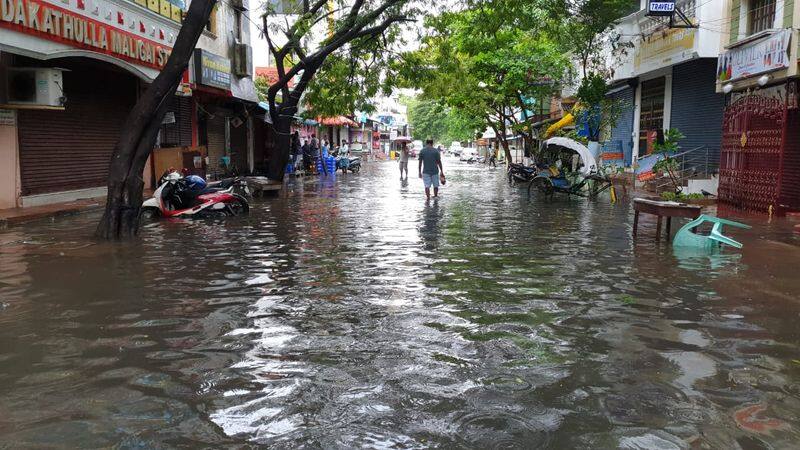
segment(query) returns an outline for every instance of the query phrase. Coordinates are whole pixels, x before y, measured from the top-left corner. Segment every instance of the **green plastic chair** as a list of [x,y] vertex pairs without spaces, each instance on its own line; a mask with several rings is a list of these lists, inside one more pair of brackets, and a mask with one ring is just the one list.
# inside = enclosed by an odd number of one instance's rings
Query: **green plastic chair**
[[[733,227],[745,229],[749,229],[752,227],[745,224],[708,215],[702,214],[696,219],[683,226],[676,234],[673,241],[673,246],[680,247],[689,247],[713,249],[718,247],[722,244],[729,245],[738,249],[741,249],[743,245],[739,242],[723,234],[723,226],[726,225]],[[711,232],[708,236],[696,234],[692,230],[705,222],[712,222],[713,224]]]

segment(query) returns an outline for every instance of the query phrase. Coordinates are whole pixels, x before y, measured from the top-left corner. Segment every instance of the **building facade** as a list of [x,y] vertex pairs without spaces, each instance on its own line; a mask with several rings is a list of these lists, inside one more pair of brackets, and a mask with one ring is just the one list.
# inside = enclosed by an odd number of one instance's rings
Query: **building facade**
[[[166,62],[179,31],[186,6],[181,0],[7,0],[0,3],[0,208],[23,207],[104,195],[110,156],[129,112],[148,83],[152,81]],[[170,152],[156,151],[143,177],[149,183],[167,160],[174,167],[188,167],[203,171],[215,168],[222,155],[234,159],[245,169],[252,167],[252,116],[249,112],[257,100],[250,73],[248,27],[241,26],[247,3],[226,2],[219,5],[200,41],[181,88],[172,99],[156,147],[176,149]]]
[[[677,127],[686,137],[680,143],[682,151],[698,150],[708,153],[710,161],[717,161],[721,142],[721,131],[709,129],[708,123],[720,123],[724,106],[724,98],[715,90],[716,64],[722,40],[718,31],[710,27],[700,26],[693,28],[669,28],[667,18],[647,17],[647,1],[642,1],[640,10],[622,19],[613,32],[618,38],[614,51],[607,49],[612,65],[612,85],[608,95],[617,101],[619,113],[606,144],[606,151],[619,155],[626,166],[635,165],[637,159],[651,153],[656,137],[665,130]],[[724,0],[697,1],[693,0],[679,0],[676,4],[693,24],[719,23],[725,19]]]
[[800,24],[800,3],[790,0],[732,0],[727,10],[729,26],[725,27],[724,46],[717,65],[716,84],[717,91],[725,94],[726,104],[721,124],[722,142],[719,195],[721,201],[739,208],[756,211],[771,211],[780,212],[800,209],[800,114],[798,110],[798,28]]

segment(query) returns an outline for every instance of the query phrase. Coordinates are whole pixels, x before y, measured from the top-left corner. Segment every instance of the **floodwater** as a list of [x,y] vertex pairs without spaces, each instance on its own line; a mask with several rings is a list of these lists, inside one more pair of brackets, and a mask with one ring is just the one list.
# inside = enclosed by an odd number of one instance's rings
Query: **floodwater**
[[147,225],[137,243],[101,244],[90,239],[96,213],[0,230],[0,447],[53,448],[237,447],[255,444],[278,448],[710,448],[729,449],[796,448],[800,439],[800,242],[787,222],[747,216],[754,229],[730,232],[744,243],[744,250],[711,255],[676,254],[669,245],[654,243],[652,222],[645,221],[635,242],[631,238],[632,210],[629,201],[528,200],[523,190],[505,185],[503,172],[445,160],[449,179],[441,198],[426,205],[418,178],[401,185],[395,163],[370,164],[361,174],[291,183],[282,198],[255,201],[250,215],[222,221],[165,221]]

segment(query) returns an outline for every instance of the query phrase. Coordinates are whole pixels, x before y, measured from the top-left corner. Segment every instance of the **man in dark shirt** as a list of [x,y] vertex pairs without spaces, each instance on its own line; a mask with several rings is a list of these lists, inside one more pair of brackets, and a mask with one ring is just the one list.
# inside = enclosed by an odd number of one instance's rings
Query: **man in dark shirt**
[[425,188],[426,197],[430,199],[430,188],[433,187],[434,193],[434,197],[438,196],[439,181],[440,173],[443,175],[443,170],[440,152],[433,147],[433,140],[429,139],[426,142],[426,147],[422,149],[419,155],[419,175],[423,180]]

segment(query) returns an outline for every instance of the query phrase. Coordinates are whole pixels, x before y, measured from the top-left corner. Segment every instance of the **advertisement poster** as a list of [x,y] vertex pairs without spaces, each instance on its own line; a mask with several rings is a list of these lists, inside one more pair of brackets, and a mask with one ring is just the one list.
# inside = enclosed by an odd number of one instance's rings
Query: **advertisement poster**
[[717,79],[722,82],[739,79],[788,67],[789,61],[789,47],[791,35],[791,29],[784,29],[762,40],[746,44],[740,47],[735,47],[720,55],[718,60]]

